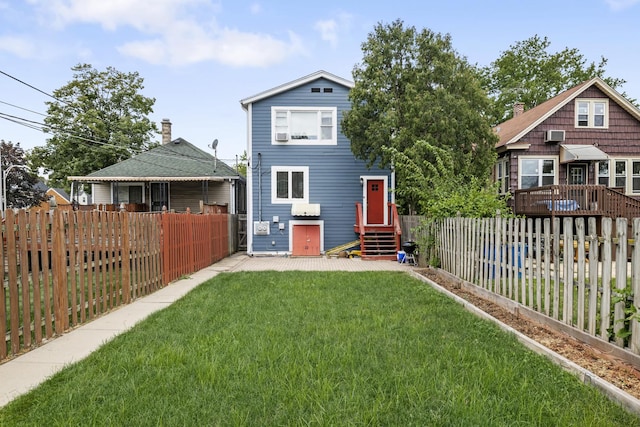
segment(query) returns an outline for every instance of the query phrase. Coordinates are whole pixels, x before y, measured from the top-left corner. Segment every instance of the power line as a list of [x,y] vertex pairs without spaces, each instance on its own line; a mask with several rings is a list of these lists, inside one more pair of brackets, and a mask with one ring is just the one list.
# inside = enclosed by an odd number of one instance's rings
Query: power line
[[47,125],[43,123],[0,112],[0,119],[4,119],[33,129],[42,131],[42,132],[51,134],[50,129],[80,140],[86,142],[118,148],[123,148],[120,146],[102,141],[95,140],[74,134],[66,130],[52,126]]
[[[49,126],[43,123],[12,115],[0,112],[0,118],[29,128],[51,134],[50,130],[54,130],[68,136],[79,140],[83,142],[87,142],[120,149],[124,147],[115,144],[88,138],[75,134],[63,129],[52,126]],[[180,157],[192,160],[201,163],[207,163],[211,160],[208,160],[180,153],[173,153],[172,155],[149,152],[145,152],[149,155],[162,158],[173,159]],[[143,151],[134,151],[133,154],[135,155],[143,153]],[[228,168],[233,166],[227,164]],[[217,159],[223,161],[225,159]]]
[[26,111],[32,113],[42,116],[46,117],[46,114],[42,113],[32,110],[22,107],[3,101],[0,100],[0,104],[4,104],[18,109]]
[[63,100],[61,100],[50,94],[49,93],[42,90],[11,75],[1,70],[0,69],[0,74],[4,75],[24,85],[45,95],[57,101],[70,105],[69,103]]

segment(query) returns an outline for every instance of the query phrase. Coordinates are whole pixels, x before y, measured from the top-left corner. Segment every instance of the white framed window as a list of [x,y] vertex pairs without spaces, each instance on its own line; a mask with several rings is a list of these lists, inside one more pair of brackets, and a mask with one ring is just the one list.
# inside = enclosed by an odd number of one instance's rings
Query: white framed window
[[576,116],[575,119],[575,127],[582,128],[608,128],[608,114],[609,106],[608,99],[577,99],[575,105]]
[[145,203],[144,190],[144,183],[113,183],[113,192],[112,203],[139,204]]
[[632,187],[631,191],[635,194],[640,194],[640,160],[631,160],[631,181]]
[[617,158],[610,161],[598,162],[598,184],[610,186],[615,188],[627,194],[640,194],[640,158]]
[[623,188],[626,193],[627,171],[627,160],[615,160],[614,163],[615,176],[614,177],[614,187]]
[[556,184],[557,157],[536,158],[530,157],[519,157],[519,188],[524,189]]
[[610,161],[600,161],[597,165],[597,183],[600,185],[610,186]]
[[309,167],[305,166],[301,167],[293,166],[271,166],[271,173],[272,203],[277,204],[308,203],[309,197]]
[[498,194],[506,194],[509,190],[509,160],[507,156],[498,160],[496,164],[496,182],[499,182],[498,189]]
[[337,107],[318,108],[312,107],[272,107],[272,144],[277,145],[337,145]]

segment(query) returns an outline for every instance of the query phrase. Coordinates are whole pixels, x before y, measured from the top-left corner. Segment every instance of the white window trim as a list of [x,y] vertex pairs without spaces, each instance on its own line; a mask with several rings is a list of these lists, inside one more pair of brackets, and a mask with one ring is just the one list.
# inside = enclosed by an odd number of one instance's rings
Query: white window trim
[[[277,106],[271,106],[271,145],[302,145],[307,146],[330,145],[337,145],[337,130],[338,124],[337,107],[299,107]],[[332,128],[332,138],[329,140],[301,140],[291,139],[291,135],[289,133],[287,141],[276,141],[276,113],[281,111],[286,111],[288,115],[288,121],[291,111],[302,111],[307,112],[311,111],[322,112],[331,112],[333,125]],[[318,131],[320,136],[320,119],[318,117]]]
[[[510,191],[509,187],[510,173],[508,173],[509,165],[509,157],[502,157],[496,162],[495,169],[495,178],[496,182],[500,182],[500,186],[498,189],[498,194],[506,194]],[[498,172],[500,165],[502,169],[502,176],[499,176]]]
[[559,169],[558,171],[559,163],[559,156],[540,155],[536,156],[518,156],[518,189],[522,189],[521,183],[522,179],[522,160],[554,160],[554,180],[553,185],[558,185],[559,177]]
[[640,175],[636,176],[633,172],[633,163],[636,162],[640,162],[640,158],[632,158],[628,160],[627,171],[627,180],[628,190],[629,194],[637,195],[640,194],[640,190],[636,191],[634,191],[633,185],[633,181],[634,177],[640,177]]
[[629,159],[623,158],[612,158],[610,166],[611,167],[610,174],[610,186],[616,188],[617,188],[616,181],[617,176],[616,171],[616,162],[625,162],[625,180],[624,193],[627,194],[629,189]]
[[[609,125],[609,99],[603,98],[589,98],[585,99],[584,98],[580,99],[575,99],[575,114],[574,121],[575,128],[580,129],[608,129]],[[589,103],[588,126],[578,126],[578,102],[585,102]],[[594,104],[597,103],[605,103],[604,126],[594,126],[594,119],[595,111]]]
[[[611,185],[611,180],[613,168],[613,163],[612,161],[616,159],[611,158],[613,159],[608,160],[598,161],[594,167],[595,171],[595,183],[599,185],[600,179],[600,178],[605,176],[609,179],[608,180],[607,186],[610,187]],[[599,165],[599,163],[604,163],[602,162],[607,162],[608,164],[608,169],[609,171],[608,176],[600,174]]]
[[625,182],[624,193],[628,195],[639,195],[640,191],[634,192],[633,189],[633,162],[637,162],[640,161],[640,157],[624,158],[616,158],[612,157],[609,161],[609,187],[616,187],[616,177],[615,168],[616,162],[625,162]]
[[[271,203],[275,204],[309,203],[309,166],[271,166]],[[305,198],[299,199],[291,199],[293,198],[282,199],[277,197],[277,172],[301,172],[305,175],[303,176],[304,194]]]

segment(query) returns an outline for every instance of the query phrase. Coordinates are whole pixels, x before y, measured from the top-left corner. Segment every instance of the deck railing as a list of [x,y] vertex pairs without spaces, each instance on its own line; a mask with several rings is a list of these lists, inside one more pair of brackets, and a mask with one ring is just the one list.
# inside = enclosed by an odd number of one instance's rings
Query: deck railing
[[517,215],[538,216],[590,216],[623,217],[628,219],[640,216],[640,201],[626,195],[619,190],[601,185],[553,185],[514,191],[514,211]]

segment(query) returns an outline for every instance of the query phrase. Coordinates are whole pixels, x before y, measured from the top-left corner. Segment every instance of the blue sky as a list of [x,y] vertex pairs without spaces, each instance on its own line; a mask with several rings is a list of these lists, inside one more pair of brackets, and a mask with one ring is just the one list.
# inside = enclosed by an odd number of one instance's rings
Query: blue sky
[[[608,59],[607,75],[628,80],[621,90],[640,101],[640,0],[557,0],[519,1],[477,0],[367,1],[157,0],[0,0],[0,70],[47,93],[59,88],[72,79],[71,67],[79,63],[88,63],[101,71],[111,66],[122,72],[137,71],[144,80],[144,95],[157,99],[151,119],[158,123],[168,117],[173,124],[173,137],[181,137],[204,149],[215,139],[219,140],[218,157],[232,164],[246,147],[246,115],[239,100],[322,69],[350,80],[352,68],[362,60],[361,45],[378,22],[389,23],[400,18],[406,25],[450,34],[454,48],[471,62],[487,66],[512,44],[536,35],[548,37],[554,52],[566,47],[578,49],[589,61],[599,61],[601,55]],[[0,73],[0,112],[40,122],[46,109],[47,96]],[[0,120],[0,139],[20,144],[26,149],[45,144],[47,134],[4,120]]]

